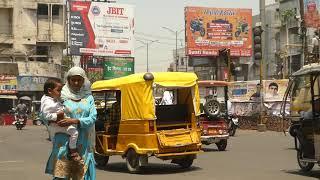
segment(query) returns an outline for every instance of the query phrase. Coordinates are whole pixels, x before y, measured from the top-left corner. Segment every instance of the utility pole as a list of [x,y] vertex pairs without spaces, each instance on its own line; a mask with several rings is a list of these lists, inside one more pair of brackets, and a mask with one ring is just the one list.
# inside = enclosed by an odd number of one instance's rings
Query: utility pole
[[307,30],[306,29],[304,15],[304,0],[299,0],[300,10],[300,16],[301,20],[300,21],[300,25],[302,37],[302,50],[303,54],[302,58],[303,56],[302,62],[302,66],[304,65],[306,60],[310,60],[306,58],[308,58],[308,47],[306,35]]
[[162,27],[162,28],[167,30],[173,33],[175,33],[176,46],[175,53],[175,68],[177,72],[178,70],[178,59],[179,61],[178,52],[178,34],[182,32],[184,29],[183,29],[179,31],[175,31],[170,28],[166,27]]
[[175,58],[176,56],[175,61],[176,67],[176,71],[178,71],[178,59],[179,61],[178,52],[178,46],[177,45],[178,41],[177,43],[178,35],[178,31],[175,32],[176,36],[176,47],[175,54],[176,54]]
[[145,42],[141,40],[137,39],[136,40],[138,41],[145,45],[146,45],[147,53],[147,58],[146,56],[147,63],[146,61],[147,65],[147,72],[149,72],[149,57],[148,59],[149,56],[149,52],[148,54],[149,49],[149,45],[150,45],[155,42],[158,42],[160,40],[148,40]]
[[265,32],[263,32],[265,29],[265,0],[260,0],[260,15],[259,17],[261,25],[262,31],[261,39],[262,43],[262,52],[261,50],[262,57],[260,61],[260,121],[257,127],[258,131],[262,132],[266,131],[266,126],[263,122],[264,110],[263,100],[264,96],[263,93],[263,89],[265,88],[263,85],[264,73],[263,68],[264,70],[264,66],[265,50],[266,46],[264,45],[265,41]]

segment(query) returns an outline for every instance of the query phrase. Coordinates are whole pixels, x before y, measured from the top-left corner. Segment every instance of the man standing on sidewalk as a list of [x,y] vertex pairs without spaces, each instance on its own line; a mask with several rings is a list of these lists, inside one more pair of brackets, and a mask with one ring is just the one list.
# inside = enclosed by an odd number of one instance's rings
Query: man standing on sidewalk
[[319,34],[316,30],[314,33],[314,37],[312,39],[312,53],[317,61],[319,58]]

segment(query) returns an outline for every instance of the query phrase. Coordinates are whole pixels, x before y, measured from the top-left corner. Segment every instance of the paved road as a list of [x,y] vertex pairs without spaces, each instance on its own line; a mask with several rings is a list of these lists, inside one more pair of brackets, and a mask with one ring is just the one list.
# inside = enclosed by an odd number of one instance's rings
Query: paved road
[[[136,175],[128,174],[125,165],[125,161],[118,157],[111,157],[110,162],[105,169],[97,169],[97,179],[101,179],[124,180],[122,179],[139,180],[153,180],[176,179],[193,180],[198,179],[207,180],[251,180],[255,179],[264,180],[308,180],[320,178],[320,169],[316,166],[312,172],[307,174],[300,173],[297,165],[291,137],[285,136],[281,133],[271,132],[259,133],[255,131],[238,131],[236,137],[231,138],[228,145],[227,151],[219,153],[214,145],[204,147],[205,152],[200,154],[191,169],[187,170],[182,170],[178,166],[153,158],[149,161],[151,166],[147,167],[143,175]],[[40,180],[51,179],[51,177],[44,174],[44,168],[49,152],[51,145],[46,139],[47,135],[44,127],[40,127],[30,126],[21,131],[14,130],[14,127],[0,127],[0,179],[7,180],[7,179],[22,180]]]

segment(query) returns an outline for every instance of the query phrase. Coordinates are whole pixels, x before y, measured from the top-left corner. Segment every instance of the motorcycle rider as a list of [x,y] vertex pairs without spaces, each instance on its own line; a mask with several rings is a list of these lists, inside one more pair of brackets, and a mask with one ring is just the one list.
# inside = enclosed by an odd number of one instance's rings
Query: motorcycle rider
[[26,123],[27,119],[28,112],[28,108],[26,104],[20,99],[16,108],[16,112],[18,116],[22,116],[24,120],[24,123]]

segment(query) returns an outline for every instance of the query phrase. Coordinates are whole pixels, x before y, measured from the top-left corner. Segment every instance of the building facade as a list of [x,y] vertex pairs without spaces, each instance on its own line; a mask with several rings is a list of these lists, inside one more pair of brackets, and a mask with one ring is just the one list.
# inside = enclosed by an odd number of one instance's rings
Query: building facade
[[61,78],[61,66],[63,51],[66,47],[66,14],[65,5],[63,0],[0,0],[0,75],[4,77],[9,76],[16,77],[16,92],[14,95],[18,97],[24,96],[28,96],[33,100],[38,100],[42,97],[43,84],[48,77]]

